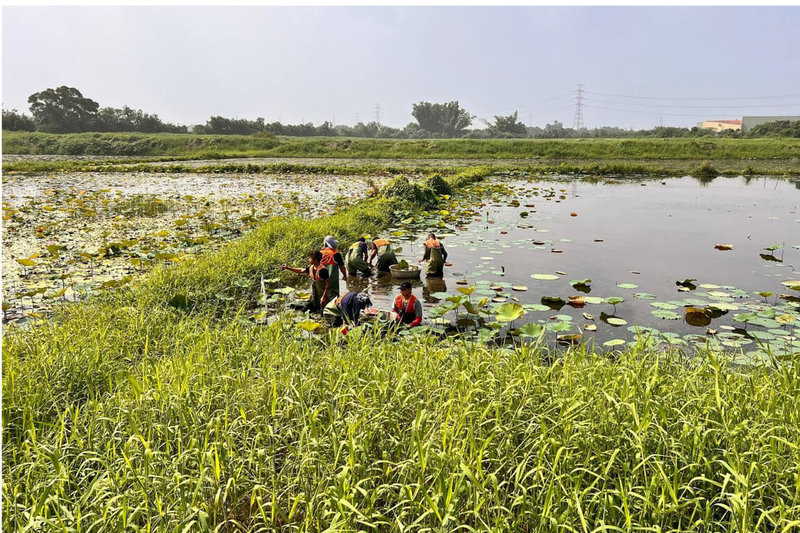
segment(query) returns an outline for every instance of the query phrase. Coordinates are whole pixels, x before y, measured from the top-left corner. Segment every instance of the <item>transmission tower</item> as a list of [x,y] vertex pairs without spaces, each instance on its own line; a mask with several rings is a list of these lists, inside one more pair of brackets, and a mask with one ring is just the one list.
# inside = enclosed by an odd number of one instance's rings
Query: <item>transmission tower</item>
[[381,123],[381,106],[378,102],[377,104],[376,102],[374,110],[375,121],[379,126]]
[[574,119],[573,126],[576,131],[582,130],[585,128],[583,120],[583,101],[584,97],[583,84],[578,84],[577,94],[575,98],[575,104],[576,106]]

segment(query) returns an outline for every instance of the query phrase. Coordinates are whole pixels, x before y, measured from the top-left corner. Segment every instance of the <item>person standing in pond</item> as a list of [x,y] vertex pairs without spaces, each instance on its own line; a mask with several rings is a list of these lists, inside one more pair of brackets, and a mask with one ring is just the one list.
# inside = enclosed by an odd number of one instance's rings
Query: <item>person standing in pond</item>
[[327,269],[330,284],[329,295],[330,300],[340,295],[339,285],[339,275],[341,272],[341,280],[347,280],[347,274],[344,260],[338,249],[338,241],[331,235],[325,237],[323,247],[320,251],[322,254],[321,264]]
[[389,240],[375,237],[370,244],[372,252],[370,257],[369,264],[372,265],[377,256],[377,264],[378,272],[386,273],[390,272],[389,266],[399,263]]
[[424,244],[424,256],[418,261],[421,263],[427,260],[426,276],[443,277],[443,267],[448,255],[443,244],[436,238],[435,234],[430,233]]
[[319,250],[310,254],[308,260],[309,264],[306,268],[292,267],[283,264],[281,269],[291,271],[299,274],[302,273],[309,275],[311,282],[311,295],[308,301],[303,307],[306,310],[322,313],[323,309],[327,305],[329,298],[330,281],[327,269],[321,264],[322,254]]
[[370,276],[372,272],[370,267],[367,263],[368,251],[368,247],[364,237],[360,237],[349,249],[346,256],[347,275],[353,277],[360,273],[365,276]]
[[422,303],[412,294],[412,284],[408,281],[404,281],[400,286],[400,294],[396,297],[390,317],[399,325],[404,325],[409,328],[417,326],[422,322]]

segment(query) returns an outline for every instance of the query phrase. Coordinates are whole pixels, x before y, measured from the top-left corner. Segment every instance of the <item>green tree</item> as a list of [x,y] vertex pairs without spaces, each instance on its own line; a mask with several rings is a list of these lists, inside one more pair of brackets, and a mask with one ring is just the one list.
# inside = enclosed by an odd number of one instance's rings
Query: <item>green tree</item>
[[472,116],[464,109],[460,107],[458,101],[454,101],[443,104],[426,102],[423,101],[413,105],[412,114],[417,121],[421,130],[428,132],[434,136],[451,137],[459,137],[463,135],[466,128],[472,124]]
[[3,109],[2,112],[2,129],[12,131],[35,131],[35,125],[33,119],[27,115],[18,113],[17,109],[7,110]]
[[518,121],[518,112],[515,111],[512,115],[504,116],[494,116],[495,120],[494,124],[489,124],[489,128],[491,136],[496,137],[527,137],[527,131],[525,125]]
[[99,106],[97,102],[83,96],[78,89],[65,86],[61,86],[55,89],[49,88],[43,91],[29,95],[28,102],[33,116],[37,126],[37,130],[46,132],[57,133],[88,131],[92,129]]

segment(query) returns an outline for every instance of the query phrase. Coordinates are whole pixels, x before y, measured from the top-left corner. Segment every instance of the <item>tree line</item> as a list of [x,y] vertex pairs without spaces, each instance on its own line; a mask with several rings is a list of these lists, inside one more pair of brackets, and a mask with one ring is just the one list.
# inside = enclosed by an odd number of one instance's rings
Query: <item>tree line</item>
[[460,106],[458,101],[443,103],[420,102],[413,105],[411,114],[417,122],[411,122],[403,128],[393,128],[374,121],[352,125],[334,125],[327,121],[317,126],[311,123],[297,124],[268,123],[263,117],[252,120],[212,116],[203,124],[190,127],[163,122],[158,116],[125,106],[121,108],[100,107],[98,103],[86,97],[76,88],[61,86],[32,94],[28,99],[31,117],[14,109],[2,111],[2,129],[14,131],[37,131],[53,133],[100,132],[183,133],[190,131],[197,134],[242,135],[265,134],[308,137],[312,136],[411,139],[450,138],[620,138],[643,137],[754,137],[769,136],[800,137],[800,122],[781,121],[757,126],[746,134],[736,131],[714,132],[697,128],[659,127],[647,130],[632,130],[614,127],[606,127],[578,130],[567,128],[556,122],[543,128],[527,126],[518,121],[518,112],[508,115],[495,115],[493,121],[483,121],[486,127],[469,129],[476,117]]

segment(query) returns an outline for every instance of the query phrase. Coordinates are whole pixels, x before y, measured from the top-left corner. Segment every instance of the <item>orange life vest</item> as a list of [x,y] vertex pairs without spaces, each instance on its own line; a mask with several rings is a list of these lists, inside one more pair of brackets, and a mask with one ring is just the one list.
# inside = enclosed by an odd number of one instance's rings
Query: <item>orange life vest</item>
[[319,272],[325,268],[325,267],[321,265],[317,267],[316,267],[312,265],[309,268],[309,275],[313,282],[314,281],[322,281],[324,280],[320,277]]
[[389,243],[391,242],[385,239],[377,239],[373,241],[373,242],[376,247],[379,248],[382,246],[391,244]]
[[322,254],[321,265],[325,266],[337,264],[334,259],[334,255],[338,253],[338,250],[330,248],[324,248],[320,250]]
[[409,323],[416,316],[415,309],[416,301],[417,301],[416,297],[412,294],[409,299],[406,306],[406,310],[403,310],[403,298],[402,293],[396,297],[395,301],[394,310],[399,314],[404,314],[404,317],[410,317]]
[[426,247],[433,249],[437,249],[441,248],[441,243],[436,239],[427,239],[424,243]]

